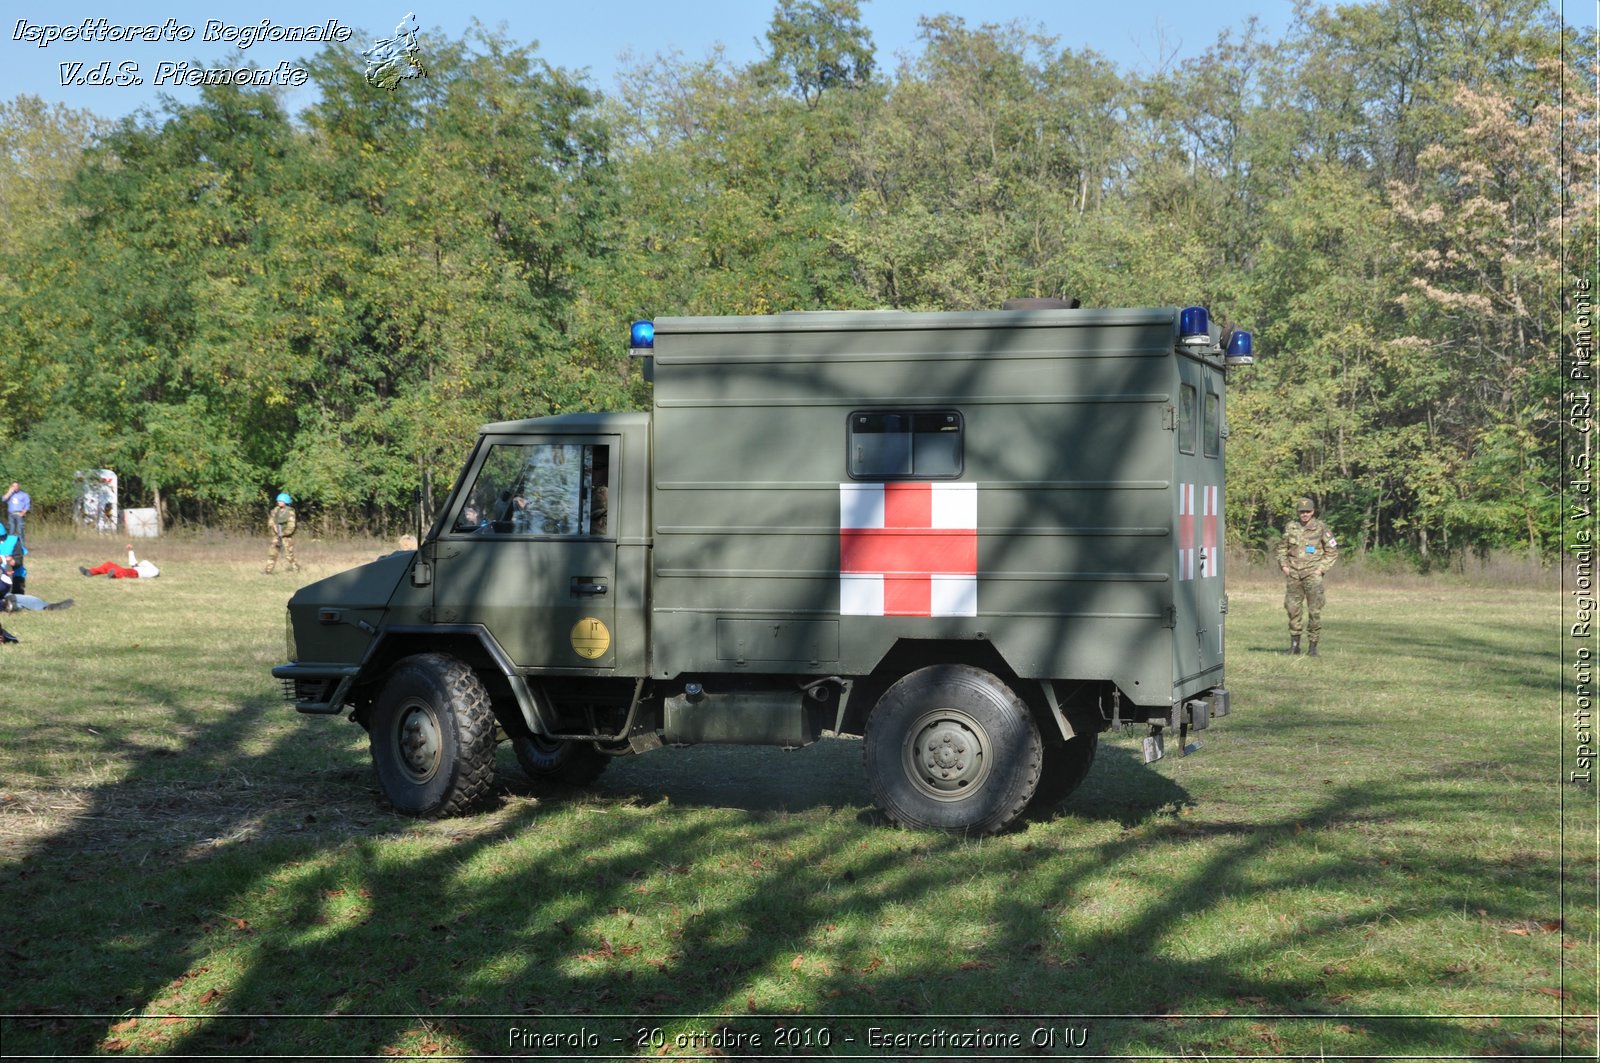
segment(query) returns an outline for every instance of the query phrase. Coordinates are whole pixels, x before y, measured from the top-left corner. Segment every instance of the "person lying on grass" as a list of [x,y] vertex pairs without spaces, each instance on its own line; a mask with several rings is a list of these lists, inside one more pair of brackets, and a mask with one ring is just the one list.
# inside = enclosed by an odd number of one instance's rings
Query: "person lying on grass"
[[15,555],[0,558],[0,612],[11,613],[18,609],[39,610],[52,610],[70,608],[74,600],[68,599],[49,604],[41,598],[24,593],[25,583],[22,568],[16,564]]
[[47,602],[43,599],[32,595],[11,593],[5,596],[0,602],[0,611],[11,612],[18,610],[47,611],[71,608],[75,601],[69,598],[55,602]]
[[86,576],[109,575],[112,579],[153,578],[159,575],[159,568],[149,561],[137,559],[131,543],[127,545],[128,563],[125,567],[110,560],[92,568],[79,566],[80,573]]

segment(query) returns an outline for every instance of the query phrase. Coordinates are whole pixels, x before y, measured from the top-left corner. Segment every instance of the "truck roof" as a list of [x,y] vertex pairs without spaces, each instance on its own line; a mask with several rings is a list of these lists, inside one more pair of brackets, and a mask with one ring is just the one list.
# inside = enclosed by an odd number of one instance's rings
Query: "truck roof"
[[653,320],[657,332],[682,332],[858,331],[944,328],[955,329],[1074,325],[1087,327],[1162,322],[1175,319],[1180,311],[1175,307],[1142,308],[993,310],[958,312],[921,312],[894,310],[792,311],[771,315],[703,317],[659,317]]
[[485,424],[479,430],[481,434],[510,434],[533,431],[562,431],[578,434],[614,432],[630,427],[635,428],[648,427],[650,419],[649,414],[641,412],[615,413],[597,413],[581,412]]

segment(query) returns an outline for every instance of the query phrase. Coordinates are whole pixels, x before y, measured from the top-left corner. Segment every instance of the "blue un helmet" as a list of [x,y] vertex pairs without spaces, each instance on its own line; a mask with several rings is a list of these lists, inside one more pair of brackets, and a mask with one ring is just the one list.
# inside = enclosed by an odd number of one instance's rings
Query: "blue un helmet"
[[276,502],[282,504],[291,504],[293,500],[290,494],[286,492],[280,492],[276,497]]

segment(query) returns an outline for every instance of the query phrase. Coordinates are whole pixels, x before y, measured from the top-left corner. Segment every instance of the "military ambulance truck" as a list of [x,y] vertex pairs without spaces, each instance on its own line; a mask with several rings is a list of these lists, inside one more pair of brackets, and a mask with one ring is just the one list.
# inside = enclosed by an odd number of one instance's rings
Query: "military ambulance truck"
[[521,768],[537,780],[587,784],[615,757],[699,742],[802,747],[822,737],[861,737],[870,789],[887,817],[907,827],[987,834],[1007,826],[1035,796],[1061,798],[1087,775],[1102,731],[1142,726],[1147,762],[1226,713],[1223,512],[1226,368],[1249,361],[1250,335],[1215,328],[1204,309],[1038,309],[990,312],[806,312],[757,317],[677,317],[635,324],[632,345],[654,387],[650,413],[564,415],[487,425],[421,545],[301,588],[288,603],[289,662],[272,669],[299,712],[347,715],[367,730],[380,789],[398,811],[425,816],[461,812],[490,789],[497,740],[510,740]]

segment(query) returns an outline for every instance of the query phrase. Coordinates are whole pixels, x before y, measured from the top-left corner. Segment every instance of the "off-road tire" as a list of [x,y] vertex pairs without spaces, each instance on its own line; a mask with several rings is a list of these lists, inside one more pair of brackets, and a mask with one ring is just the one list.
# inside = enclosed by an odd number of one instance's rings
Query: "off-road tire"
[[599,751],[592,743],[549,739],[529,734],[521,734],[512,737],[513,750],[520,767],[534,782],[553,782],[572,787],[579,787],[589,784],[599,777],[609,765],[612,758]]
[[1042,773],[1034,798],[1035,806],[1042,809],[1051,807],[1062,802],[1080,787],[1092,768],[1097,749],[1099,734],[1080,731],[1072,740],[1047,743],[1044,748]]
[[1008,826],[1025,809],[1039,782],[1043,754],[1041,738],[1033,716],[1018,696],[990,672],[966,665],[936,665],[910,673],[888,688],[868,716],[864,746],[866,773],[876,803],[892,821],[904,827],[980,835],[991,834]]
[[425,818],[462,813],[485,796],[493,783],[496,724],[487,690],[472,669],[458,659],[442,654],[424,654],[405,658],[395,666],[374,705],[369,724],[370,751],[381,789],[396,811]]

